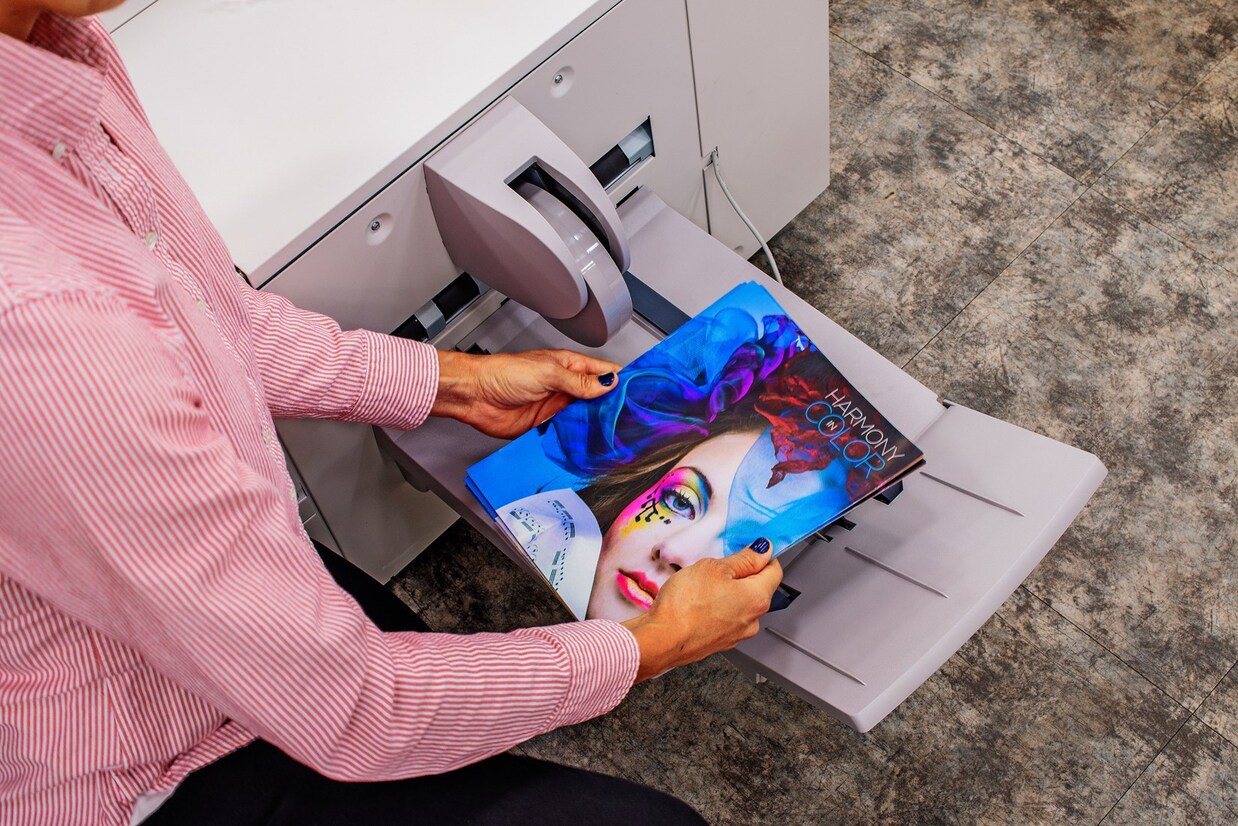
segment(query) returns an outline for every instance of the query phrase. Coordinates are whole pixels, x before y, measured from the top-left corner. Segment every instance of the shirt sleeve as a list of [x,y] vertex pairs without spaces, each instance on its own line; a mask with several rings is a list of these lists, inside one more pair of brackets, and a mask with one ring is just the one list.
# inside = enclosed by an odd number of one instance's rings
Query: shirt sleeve
[[70,293],[29,300],[0,315],[0,375],[6,376],[0,411],[0,571],[67,613],[138,652],[152,667],[319,773],[342,780],[379,780],[442,772],[497,753],[531,736],[606,712],[626,694],[635,676],[639,651],[630,633],[618,624],[598,621],[473,636],[380,632],[329,577],[286,506],[286,495],[244,463],[213,423],[213,413],[151,328],[108,297]]
[[366,330],[343,331],[332,318],[297,307],[281,296],[257,290],[231,278],[250,319],[250,336],[267,404],[277,418],[327,418],[409,429],[424,422],[437,395],[438,360],[433,346]]

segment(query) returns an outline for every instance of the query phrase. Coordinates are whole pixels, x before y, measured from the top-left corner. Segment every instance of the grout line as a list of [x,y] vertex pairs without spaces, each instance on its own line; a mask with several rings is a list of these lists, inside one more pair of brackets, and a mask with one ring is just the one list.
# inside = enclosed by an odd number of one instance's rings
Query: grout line
[[900,367],[904,370],[950,326],[965,312],[967,308],[989,288],[997,280],[1004,274],[1058,221],[1088,192],[1090,188],[1086,188],[1068,203],[1064,209],[1045,224],[1040,231],[1003,266],[1001,270],[974,295],[965,302],[962,307],[907,360]]
[[1238,272],[1216,260],[1209,254],[1199,249],[1188,240],[1179,237],[1164,227],[1159,222],[1128,203],[1117,200],[1103,192],[1089,188],[1093,195],[1104,199],[1117,208],[1134,216],[1147,225],[1156,230],[1227,274],[1238,277]]
[[[1147,773],[1153,764],[1191,719],[1199,719],[1192,710],[1185,706],[1137,668],[1098,639],[1087,630],[1076,623],[1043,598],[1035,593],[1024,583],[1019,587],[1058,616],[1069,625],[1077,630],[1137,675],[1165,697],[1174,705],[1186,712],[1182,721],[1174,731],[1160,746],[1134,779],[1097,822],[1097,826],[1104,823],[1120,803]],[[1219,680],[1204,700],[1208,699],[1220,684]],[[1230,669],[1238,668],[1238,662]],[[1228,673],[1220,679],[1223,680]]]
[[1192,718],[1193,714],[1188,714],[1183,721],[1174,732],[1157,751],[1131,783],[1115,801],[1103,817],[1098,822],[1097,826],[1101,826],[1130,792],[1148,772],[1151,767],[1169,745],[1173,741]]
[[[1183,246],[1202,257],[1225,272],[1238,277],[1238,273],[1221,264],[1186,240],[1178,237],[1150,217],[1129,205],[1109,197],[1095,190],[1095,185],[1110,172],[1178,107],[1194,93],[1238,51],[1238,45],[1220,57],[1202,73],[1197,82],[1166,108],[1162,114],[1111,163],[1088,182],[1063,169],[1051,160],[953,101],[848,39],[831,27],[829,35],[848,45],[934,97],[1085,187],[1071,205],[1090,192],[1105,198],[1110,202],[1131,213]],[[938,333],[959,317],[957,313]],[[972,300],[992,284],[992,279]],[[1026,246],[1011,262],[1017,259],[1027,248]],[[935,338],[936,333],[924,346],[926,347]],[[904,366],[911,363],[919,351]],[[1058,215],[1054,222],[1062,216]]]
[[1213,73],[1217,72],[1223,63],[1238,52],[1238,46],[1236,46],[1213,63],[1200,77],[1196,83],[1165,109],[1164,113],[1117,158],[1088,185],[1086,192],[1091,192],[1124,210],[1137,216],[1146,223],[1227,273],[1238,276],[1235,272],[1218,262],[1186,240],[1179,238],[1156,221],[1131,205],[1114,199],[1095,189],[1095,185],[1108,174],[1177,108],[1203,85]]
[[852,42],[831,29],[830,35],[855,49],[937,99],[1036,158],[1077,183],[1086,187],[1091,185],[1073,174],[1063,169],[1038,151],[1025,146],[1017,140],[1007,135],[994,125],[987,122],[977,115],[963,108],[956,102],[944,96],[939,92],[921,83],[914,78],[891,65],[872,53]]
[[1199,716],[1199,712],[1207,702],[1217,691],[1220,687],[1231,674],[1238,675],[1238,662],[1234,662],[1236,663],[1223,675],[1199,704],[1192,712],[1191,716],[1198,720],[1201,724],[1214,732],[1226,742],[1238,748],[1238,743]]
[[1229,55],[1220,59],[1202,75],[1195,85],[1185,92],[1117,158],[1090,182],[1083,181],[983,120],[867,51],[831,30],[830,35],[884,66],[896,74],[1015,145],[1081,184],[1083,188],[1063,210],[1049,221],[1031,241],[1015,254],[1007,264],[971,298],[901,366],[904,370],[927,348],[981,295],[1016,262],[1059,220],[1087,194],[1094,194],[1137,216],[1154,228],[1226,272],[1235,274],[1188,243],[1166,231],[1155,222],[1133,209],[1095,190],[1095,185],[1119,163],[1214,72]]
[[[1214,72],[1231,54],[1224,55],[1202,74],[1197,82],[1168,107],[1157,119],[1110,164],[1089,181],[1085,182],[1046,158],[936,91],[922,84],[831,29],[830,34],[958,111],[1083,185],[1082,191],[1027,244],[936,333],[901,366],[905,368],[966,310],[971,303],[982,294],[1034,245],[1050,227],[1058,221],[1084,196],[1094,191],[1096,183],[1108,174]],[[1034,598],[1141,678],[1186,713],[1182,721],[1098,822],[1103,824],[1122,801],[1147,773],[1159,757],[1192,718],[1198,719],[1197,712],[1213,696],[1228,675],[1238,668],[1238,662],[1221,678],[1194,710],[1188,708],[1129,662],[1023,584],[1023,588]],[[1231,271],[1186,241],[1177,237],[1137,210],[1097,192],[1101,197],[1136,215],[1161,232],[1227,272]]]
[[1099,647],[1154,688],[1173,704],[1185,712],[1188,719],[1192,715],[1192,711],[1160,685],[1145,674],[1137,667],[1096,637],[1086,629],[1064,614],[1048,601],[1034,592],[1025,583],[1020,586],[1033,598],[1060,617],[1069,625],[1073,627]]
[[[1179,238],[1139,211],[1096,190],[1096,184],[1114,169],[1136,147],[1211,76],[1230,55],[1223,56],[1201,75],[1198,81],[1175,101],[1111,163],[1089,182],[1085,182],[987,122],[864,49],[832,30],[830,34],[941,101],[1083,185],[1083,189],[1055,216],[987,283],[972,297],[901,366],[905,369],[948,328],[981,295],[1034,245],[1044,234],[1086,195],[1091,193],[1138,217],[1152,227],[1227,273],[1238,276],[1184,239]],[[1028,588],[1028,593],[1158,691],[1187,714],[1178,728],[1165,742],[1141,772],[1100,821],[1104,821],[1191,718],[1199,719],[1197,713],[1220,686],[1229,673],[1238,667],[1238,662],[1225,674],[1194,709],[1187,707],[1135,666]],[[1230,743],[1220,732],[1216,733]]]
[[981,295],[1017,261],[1033,245],[1042,237],[1045,232],[1074,206],[1091,188],[1091,184],[1085,183],[1056,165],[1035,151],[1030,149],[951,101],[886,63],[879,58],[831,30],[830,35],[884,66],[895,74],[969,118],[1060,172],[1084,188],[1022,248],[1016,253],[998,273],[969,299],[965,302],[961,308],[908,359],[900,366],[904,369],[967,309],[973,301]]
[[1088,186],[1089,190],[1117,166],[1137,146],[1173,112],[1189,95],[1193,93],[1216,68],[1215,65],[1203,74],[1198,82],[1184,93],[1168,107],[1164,111],[1137,139],[1100,173],[1096,177]]

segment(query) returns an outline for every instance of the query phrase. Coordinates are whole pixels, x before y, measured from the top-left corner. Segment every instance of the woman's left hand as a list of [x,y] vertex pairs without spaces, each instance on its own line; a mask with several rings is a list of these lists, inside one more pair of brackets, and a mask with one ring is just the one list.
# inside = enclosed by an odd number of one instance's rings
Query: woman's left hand
[[493,437],[513,438],[552,416],[576,398],[595,398],[614,386],[618,364],[565,350],[537,350],[511,354],[478,355],[439,350],[438,354],[440,370],[438,393],[430,414],[458,419]]

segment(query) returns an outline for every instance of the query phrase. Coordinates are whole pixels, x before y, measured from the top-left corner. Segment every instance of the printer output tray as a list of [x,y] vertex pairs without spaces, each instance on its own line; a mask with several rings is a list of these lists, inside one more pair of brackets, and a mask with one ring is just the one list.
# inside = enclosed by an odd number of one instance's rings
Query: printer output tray
[[[926,453],[926,468],[907,481],[903,493],[889,505],[869,500],[850,514],[851,530],[839,528],[783,557],[787,583],[803,594],[789,607],[764,619],[761,633],[727,655],[747,673],[779,684],[863,732],[873,727],[941,666],[999,607],[1061,536],[1106,475],[1102,463],[1093,455],[957,405],[940,402],[935,394],[787,290],[770,281],[766,286],[855,386]],[[737,283],[766,276],[648,192],[640,189],[618,208],[631,248],[631,272],[688,315],[696,314]],[[465,469],[503,444],[452,420],[432,419],[414,431],[376,429],[379,442],[414,486],[434,492],[517,562],[533,569],[526,557],[500,533],[464,485]],[[535,314],[510,300],[475,332],[471,339],[490,352],[548,347],[584,349],[622,364],[630,361],[657,341],[657,334],[633,320],[601,349],[580,348]]]

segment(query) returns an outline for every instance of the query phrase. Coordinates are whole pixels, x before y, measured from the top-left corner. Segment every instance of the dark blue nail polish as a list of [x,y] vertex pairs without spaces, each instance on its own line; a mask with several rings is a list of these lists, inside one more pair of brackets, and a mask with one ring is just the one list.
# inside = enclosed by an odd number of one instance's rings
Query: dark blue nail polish
[[758,554],[764,554],[770,550],[771,545],[768,539],[764,538],[760,538],[751,543],[751,549]]
[[608,373],[598,376],[598,380],[601,385],[605,387],[609,387],[615,382],[615,373],[609,371]]

